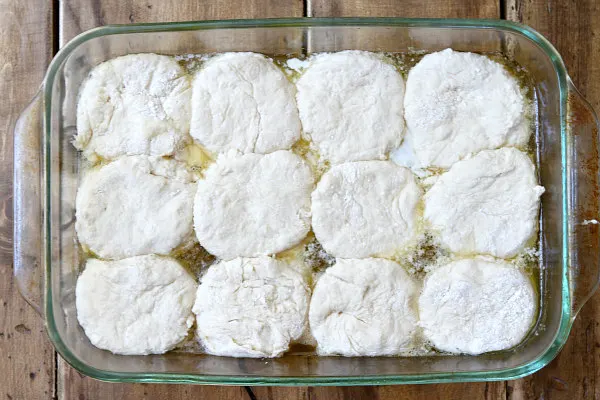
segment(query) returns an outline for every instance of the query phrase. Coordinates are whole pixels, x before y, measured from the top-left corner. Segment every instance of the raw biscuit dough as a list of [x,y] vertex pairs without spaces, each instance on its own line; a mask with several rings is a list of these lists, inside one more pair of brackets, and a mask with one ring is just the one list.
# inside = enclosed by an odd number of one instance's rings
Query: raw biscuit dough
[[88,259],[85,269],[78,279],[76,287],[76,301],[77,317],[86,334],[94,346],[117,354],[134,355],[161,354],[175,347],[186,338],[194,320],[192,309],[197,285],[195,281],[183,267],[173,259],[154,255],[148,255],[129,258],[117,261],[103,261],[96,259]]
[[364,258],[374,256],[385,257],[392,256],[404,248],[416,237],[418,209],[422,193],[410,171],[389,161],[362,161],[341,164],[333,167],[323,175],[312,195],[312,224],[315,235],[325,250],[334,257],[353,258]]
[[179,245],[193,240],[193,203],[196,186],[194,175],[187,171],[185,164],[174,160],[150,156],[131,156],[120,158],[106,165],[92,169],[84,177],[77,192],[76,203],[76,229],[80,243],[102,258],[115,259],[154,253],[166,255]]
[[309,66],[297,82],[297,101],[305,136],[315,144],[322,158],[335,164],[350,161],[385,159],[390,150],[398,146],[401,140],[404,126],[403,111],[404,81],[394,66],[383,61],[382,57],[368,52],[351,50],[334,53],[317,54],[309,59]]
[[397,355],[411,350],[418,319],[416,308],[418,290],[415,282],[399,264],[388,260],[372,258],[368,259],[338,259],[335,265],[327,269],[317,282],[311,300],[309,314],[311,331],[318,344],[317,350],[320,355],[367,356]]
[[304,238],[310,229],[310,195],[314,185],[311,169],[300,157],[289,151],[278,151],[266,155],[252,154],[239,155],[234,152],[222,155],[205,172],[205,178],[199,181],[194,208],[194,224],[197,237],[204,248],[213,255],[227,260],[237,257],[251,257],[274,254],[294,246]]
[[257,258],[238,258],[228,261],[223,261],[210,267],[206,274],[202,277],[193,311],[197,317],[197,331],[200,342],[209,354],[234,357],[277,357],[289,349],[289,344],[301,336],[305,327],[310,294],[310,290],[303,276],[283,261],[268,257],[262,256]]
[[225,152],[232,149],[247,153],[253,152],[262,154],[284,149],[289,149],[300,137],[301,126],[295,100],[295,88],[271,59],[255,53],[225,53],[210,59],[193,80],[191,135],[198,143],[214,152]]
[[436,269],[426,277],[423,290],[419,300],[419,313],[424,334],[437,349],[453,353],[463,353],[475,355],[487,352],[508,349],[521,342],[531,327],[535,316],[537,298],[530,279],[524,272],[505,262],[476,258],[456,261]]
[[82,86],[77,107],[77,133],[74,143],[88,157],[92,158],[97,155],[106,159],[114,159],[120,156],[141,154],[162,156],[169,155],[182,148],[188,143],[191,89],[190,80],[181,66],[171,57],[153,54],[132,54],[109,60],[92,69],[89,76]]
[[539,200],[545,188],[538,186],[533,163],[526,154],[513,148],[504,148],[497,150],[485,150],[471,158],[458,162],[451,167],[449,171],[441,175],[425,195],[425,207],[424,216],[434,231],[439,233],[442,244],[454,252],[467,255],[474,254],[487,254],[503,258],[513,257],[524,248],[537,231]]
[[406,136],[410,138],[421,167],[439,167],[446,168],[471,153],[486,149],[493,149],[505,146],[523,146],[527,144],[530,132],[526,116],[526,102],[516,79],[511,76],[502,65],[481,55],[447,50],[426,55],[417,65],[410,70],[407,81],[404,101],[407,130]]

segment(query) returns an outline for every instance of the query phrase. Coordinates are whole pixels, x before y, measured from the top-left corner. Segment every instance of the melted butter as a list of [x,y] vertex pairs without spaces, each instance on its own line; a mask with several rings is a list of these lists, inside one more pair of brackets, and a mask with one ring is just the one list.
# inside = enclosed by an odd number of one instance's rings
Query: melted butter
[[328,267],[335,264],[335,258],[327,254],[315,237],[311,230],[304,239],[297,245],[285,251],[278,253],[275,257],[280,260],[287,262],[299,272],[307,278],[309,286],[314,287],[316,275]]
[[198,243],[194,241],[194,242],[183,245],[171,252],[170,256],[176,259],[183,267],[187,269],[190,274],[199,279],[209,267],[217,261],[217,258],[211,254]]
[[418,52],[396,53],[387,52],[383,54],[389,61],[395,67],[405,80],[407,79],[409,70],[416,65],[427,53],[423,52]]
[[286,77],[291,83],[295,83],[302,74],[288,66],[287,62],[291,59],[297,59],[301,60],[305,59],[305,55],[297,54],[290,53],[285,55],[276,55],[271,57],[275,65],[283,72]]
[[295,355],[314,355],[316,352],[316,346],[308,344],[298,343],[292,343],[289,348],[288,353],[292,353]]
[[330,167],[329,161],[322,159],[317,150],[310,141],[309,141],[304,138],[300,138],[292,147],[291,151],[304,159],[308,164],[311,168],[316,182],[318,182],[321,177]]
[[194,74],[194,73],[200,70],[203,66],[206,61],[216,54],[212,53],[210,54],[190,54],[175,56],[175,59],[180,66],[185,69],[190,76],[190,79]]
[[216,157],[210,152],[206,149],[196,143],[192,143],[187,146],[178,154],[176,158],[182,160],[188,165],[191,170],[195,171],[200,172],[204,170],[214,162]]
[[289,249],[279,253],[275,255],[275,258],[290,263],[295,262],[299,260],[303,260],[306,247],[314,238],[314,237],[311,231],[300,243],[293,247]]

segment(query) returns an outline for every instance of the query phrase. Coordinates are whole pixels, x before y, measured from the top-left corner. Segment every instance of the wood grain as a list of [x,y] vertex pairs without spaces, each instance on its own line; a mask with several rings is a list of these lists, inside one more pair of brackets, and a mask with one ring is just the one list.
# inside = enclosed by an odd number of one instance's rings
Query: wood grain
[[0,110],[0,318],[0,399],[41,399],[54,397],[55,357],[53,348],[46,336],[43,321],[21,297],[13,280],[12,267],[12,196],[13,144],[11,127],[20,112],[33,97],[39,86],[52,55],[52,7],[46,0],[25,0],[17,2],[0,0]]
[[346,399],[357,400],[395,400],[399,399],[408,400],[460,400],[464,399],[493,400],[506,398],[505,386],[503,382],[492,382],[488,383],[456,384],[430,385],[379,386],[349,387],[315,387],[297,388],[263,387],[252,388],[253,392],[258,400],[273,400],[277,399],[296,400],[342,400]]
[[[600,105],[600,28],[600,4],[593,0],[570,1],[508,0],[505,4],[505,14],[508,19],[521,22],[534,28],[550,40],[560,53],[575,84],[598,111]],[[594,399],[600,397],[600,359],[600,297],[596,294],[582,310],[575,322],[566,345],[558,356],[551,364],[532,376],[512,382],[508,382],[507,393],[509,399]]]
[[60,40],[61,46],[77,34],[94,27],[109,24],[117,24],[184,21],[197,20],[209,20],[255,18],[299,17],[303,15],[303,0],[213,0],[209,1],[179,0],[150,0],[146,1],[136,0],[65,0],[60,3],[61,22],[60,27]]
[[61,372],[58,387],[59,399],[75,399],[79,400],[102,399],[126,399],[131,400],[142,399],[165,400],[213,399],[250,400],[244,387],[209,386],[191,385],[167,385],[145,384],[114,384],[97,381],[84,376],[67,365],[63,360],[59,358],[58,367]]
[[465,0],[461,1],[441,0],[433,0],[427,1],[413,0],[307,0],[307,10],[308,16],[319,17],[350,17],[354,16],[369,17],[400,17],[423,18],[500,18],[500,1],[494,0]]

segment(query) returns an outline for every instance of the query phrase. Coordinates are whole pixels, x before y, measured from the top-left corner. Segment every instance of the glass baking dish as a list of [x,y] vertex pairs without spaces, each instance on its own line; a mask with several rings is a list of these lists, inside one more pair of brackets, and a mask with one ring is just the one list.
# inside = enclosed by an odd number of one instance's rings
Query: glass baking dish
[[[499,20],[480,20],[373,18],[326,19],[301,18],[295,19],[216,21],[108,26],[87,31],[75,38],[62,48],[52,62],[38,94],[15,124],[14,213],[14,270],[17,283],[23,295],[44,317],[49,337],[62,357],[83,374],[106,381],[255,385],[362,385],[502,380],[516,378],[532,373],[550,362],[565,343],[577,312],[597,287],[599,275],[599,227],[595,221],[599,214],[599,186],[598,122],[594,111],[573,86],[560,56],[546,39],[526,26]],[[120,356],[92,347],[76,320],[74,290],[80,263],[74,228],[74,202],[78,181],[78,155],[71,143],[76,123],[76,100],[79,86],[92,67],[110,58],[129,53],[150,52],[176,54],[236,51],[251,51],[274,55],[357,49],[390,52],[437,51],[448,47],[464,51],[502,53],[529,71],[534,89],[535,155],[541,183],[545,187],[540,214],[540,314],[532,332],[516,349],[477,356],[446,356],[353,358],[288,355],[278,359],[237,359],[178,352],[147,356]]]

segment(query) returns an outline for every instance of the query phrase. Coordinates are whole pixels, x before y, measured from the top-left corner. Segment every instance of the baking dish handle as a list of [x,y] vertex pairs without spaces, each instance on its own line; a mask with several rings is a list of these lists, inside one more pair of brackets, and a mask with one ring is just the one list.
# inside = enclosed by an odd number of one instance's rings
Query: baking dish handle
[[42,244],[42,212],[40,192],[41,178],[41,162],[42,155],[41,138],[43,126],[42,115],[43,99],[41,90],[24,110],[16,121],[14,128],[14,168],[13,177],[14,217],[13,246],[14,256],[13,260],[15,281],[22,297],[42,316],[43,292],[43,273],[41,260]]
[[571,164],[569,169],[570,189],[570,209],[574,211],[569,223],[571,247],[569,275],[573,319],[598,288],[600,277],[600,202],[599,194],[600,186],[600,142],[599,135],[600,127],[598,118],[593,108],[577,89],[569,77],[569,88],[567,128],[569,129],[569,139],[572,144],[569,157]]

